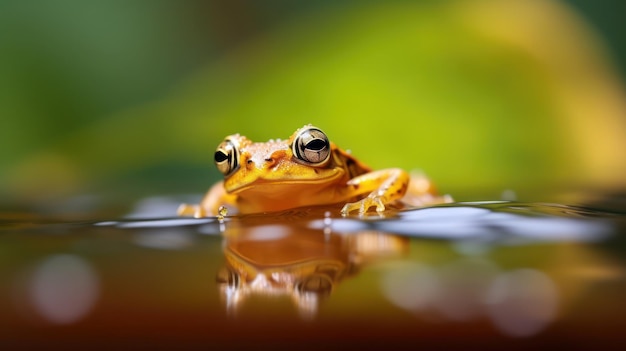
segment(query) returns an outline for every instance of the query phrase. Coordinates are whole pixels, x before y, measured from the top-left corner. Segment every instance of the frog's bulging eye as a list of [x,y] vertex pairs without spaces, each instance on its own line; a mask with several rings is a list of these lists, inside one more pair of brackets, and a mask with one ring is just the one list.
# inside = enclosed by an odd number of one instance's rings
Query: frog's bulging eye
[[214,155],[214,160],[217,167],[220,172],[224,174],[224,176],[228,176],[234,172],[239,166],[239,151],[235,143],[229,139],[226,139],[219,145]]
[[328,138],[320,129],[313,127],[308,127],[310,128],[303,129],[297,134],[293,142],[292,147],[293,154],[297,157],[297,159],[313,166],[325,163],[330,158],[330,144]]

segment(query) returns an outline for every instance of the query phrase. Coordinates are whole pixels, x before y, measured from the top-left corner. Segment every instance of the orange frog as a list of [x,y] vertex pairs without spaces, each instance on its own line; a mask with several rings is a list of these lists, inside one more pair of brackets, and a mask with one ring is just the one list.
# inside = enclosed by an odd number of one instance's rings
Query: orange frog
[[436,196],[431,182],[424,176],[411,176],[402,169],[392,168],[374,171],[331,142],[322,130],[309,124],[299,129],[287,140],[272,140],[261,143],[256,143],[238,134],[227,136],[214,153],[215,164],[225,179],[213,185],[199,205],[182,204],[178,210],[178,215],[191,215],[198,217],[217,215],[221,206],[235,207],[239,213],[254,213],[285,210],[300,207],[346,203],[340,211],[344,216],[354,211],[361,215],[367,213],[374,206],[377,212],[384,211],[386,205],[407,196],[412,205],[425,205],[452,201],[448,196]]

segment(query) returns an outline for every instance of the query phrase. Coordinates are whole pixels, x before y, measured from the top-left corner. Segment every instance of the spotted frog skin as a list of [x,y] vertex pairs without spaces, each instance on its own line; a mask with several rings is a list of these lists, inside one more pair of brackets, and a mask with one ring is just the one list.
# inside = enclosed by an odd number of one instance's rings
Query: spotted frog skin
[[200,217],[217,215],[221,206],[235,207],[241,214],[277,211],[300,207],[335,204],[345,204],[341,210],[343,216],[353,212],[363,215],[373,208],[378,212],[384,211],[387,205],[404,197],[409,189],[413,204],[422,205],[450,201],[446,198],[435,196],[432,184],[423,176],[414,177],[413,181],[408,173],[398,167],[374,171],[331,142],[322,130],[310,124],[299,129],[287,140],[272,140],[261,143],[256,143],[239,134],[227,136],[218,147],[214,156],[216,166],[224,176],[224,180],[213,185],[199,205],[182,204],[178,210],[178,215]]

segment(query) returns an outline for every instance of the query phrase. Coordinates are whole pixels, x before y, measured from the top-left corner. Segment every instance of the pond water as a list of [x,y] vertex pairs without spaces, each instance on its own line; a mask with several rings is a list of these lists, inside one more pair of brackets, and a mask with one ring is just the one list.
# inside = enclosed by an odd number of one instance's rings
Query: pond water
[[8,213],[0,214],[0,346],[107,349],[119,346],[225,348],[272,346],[298,349],[341,348],[348,346],[412,347],[480,344],[484,347],[520,347],[555,345],[615,348],[623,338],[626,289],[625,247],[626,217],[623,212],[589,207],[509,202],[456,203],[420,209],[405,209],[363,218],[339,216],[339,208],[316,208],[271,214],[198,219],[172,217],[179,200],[171,198],[150,198],[140,202],[129,216],[82,221]]

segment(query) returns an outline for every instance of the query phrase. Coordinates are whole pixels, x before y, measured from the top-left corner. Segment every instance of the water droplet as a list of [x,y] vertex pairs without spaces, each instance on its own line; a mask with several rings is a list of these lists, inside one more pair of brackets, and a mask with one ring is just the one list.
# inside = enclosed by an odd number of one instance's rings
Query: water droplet
[[220,220],[223,220],[226,215],[227,217],[228,213],[228,209],[224,206],[220,206],[218,209],[218,214],[217,218]]

